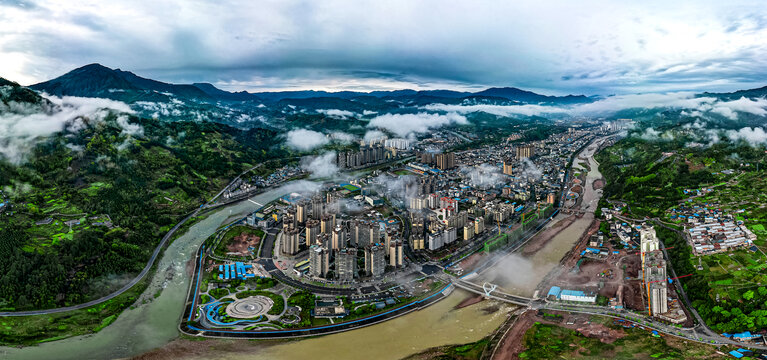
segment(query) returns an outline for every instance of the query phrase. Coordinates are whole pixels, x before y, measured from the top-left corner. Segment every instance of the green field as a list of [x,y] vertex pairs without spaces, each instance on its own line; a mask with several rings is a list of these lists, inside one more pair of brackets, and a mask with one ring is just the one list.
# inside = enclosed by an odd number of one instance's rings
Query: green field
[[524,342],[526,350],[519,354],[519,358],[528,360],[547,359],[688,359],[723,359],[727,357],[716,354],[716,348],[700,344],[683,342],[672,338],[660,337],[654,337],[647,331],[636,329],[623,329],[625,336],[610,344],[604,343],[597,338],[586,337],[576,331],[553,325],[536,323],[524,334]]
[[360,188],[350,184],[346,184],[346,185],[341,186],[345,189],[351,192],[359,191],[360,189]]

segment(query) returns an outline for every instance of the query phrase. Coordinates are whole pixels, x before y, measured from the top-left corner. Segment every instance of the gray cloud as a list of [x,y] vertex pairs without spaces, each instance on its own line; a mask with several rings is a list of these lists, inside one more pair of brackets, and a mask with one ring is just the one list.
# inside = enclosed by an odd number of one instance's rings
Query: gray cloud
[[760,1],[705,2],[694,5],[656,1],[605,4],[601,1],[504,2],[412,1],[400,0],[371,4],[331,0],[314,3],[299,1],[169,1],[136,3],[124,0],[92,3],[28,0],[0,3],[0,75],[27,84],[51,78],[77,66],[96,61],[109,66],[133,70],[143,75],[174,82],[208,81],[232,89],[315,88],[319,89],[468,88],[511,85],[538,90],[603,94],[691,89],[729,90],[756,86],[767,75],[767,45],[763,40],[767,34],[767,10]]

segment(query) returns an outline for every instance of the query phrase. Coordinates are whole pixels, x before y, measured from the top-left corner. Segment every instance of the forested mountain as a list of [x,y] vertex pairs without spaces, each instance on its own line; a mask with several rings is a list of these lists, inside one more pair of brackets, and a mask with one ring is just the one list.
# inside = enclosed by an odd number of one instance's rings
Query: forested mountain
[[94,108],[92,112],[72,112],[69,104],[53,105],[33,91],[0,79],[0,117],[15,130],[38,126],[34,123],[59,124],[60,129],[46,135],[23,133],[29,139],[26,144],[14,144],[16,133],[0,134],[0,150],[28,151],[15,164],[0,155],[0,200],[5,206],[0,208],[0,307],[9,310],[56,307],[81,303],[119,286],[122,282],[109,280],[114,277],[125,279],[143,268],[152,251],[167,230],[245,168],[266,159],[278,158],[286,154],[277,144],[277,133],[267,129],[243,130],[213,122],[160,122],[101,107],[99,101],[82,109]]

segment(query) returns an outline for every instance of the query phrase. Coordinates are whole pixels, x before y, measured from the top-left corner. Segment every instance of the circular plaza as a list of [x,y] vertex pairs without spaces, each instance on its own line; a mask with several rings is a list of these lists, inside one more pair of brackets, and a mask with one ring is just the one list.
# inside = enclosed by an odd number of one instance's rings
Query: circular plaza
[[226,308],[227,315],[233,318],[248,319],[255,318],[267,314],[274,304],[273,300],[265,296],[258,295],[256,296],[252,296],[242,299],[237,300],[229,304]]

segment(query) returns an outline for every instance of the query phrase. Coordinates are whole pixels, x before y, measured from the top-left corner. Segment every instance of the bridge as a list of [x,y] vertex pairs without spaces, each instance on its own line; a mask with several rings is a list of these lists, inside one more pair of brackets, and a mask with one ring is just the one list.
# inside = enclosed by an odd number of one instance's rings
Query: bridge
[[515,295],[508,294],[498,290],[496,285],[488,283],[484,283],[482,286],[462,279],[454,279],[452,282],[454,286],[470,292],[484,296],[488,298],[525,307],[531,307],[533,303],[533,299]]
[[754,349],[767,350],[767,346],[758,344],[740,342],[721,336],[706,326],[699,323],[691,328],[680,328],[662,323],[644,315],[624,310],[617,310],[603,306],[584,304],[577,304],[550,302],[544,299],[534,299],[502,292],[496,285],[485,282],[481,285],[459,278],[452,277],[450,280],[455,287],[480,295],[486,298],[528,308],[530,310],[537,310],[542,309],[608,317],[625,320],[629,322],[660,333],[700,343],[717,346],[722,345],[728,345]]

